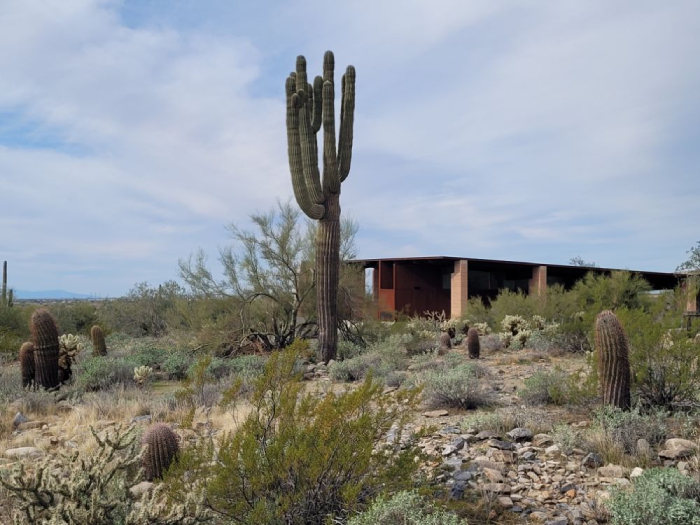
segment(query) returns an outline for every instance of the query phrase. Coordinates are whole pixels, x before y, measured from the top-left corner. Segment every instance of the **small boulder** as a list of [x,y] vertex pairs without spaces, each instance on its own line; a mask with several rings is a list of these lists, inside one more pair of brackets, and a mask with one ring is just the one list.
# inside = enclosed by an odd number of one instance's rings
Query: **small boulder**
[[8,449],[4,451],[4,456],[8,458],[14,458],[37,457],[41,456],[45,453],[39,449],[35,447],[20,447],[18,448]]

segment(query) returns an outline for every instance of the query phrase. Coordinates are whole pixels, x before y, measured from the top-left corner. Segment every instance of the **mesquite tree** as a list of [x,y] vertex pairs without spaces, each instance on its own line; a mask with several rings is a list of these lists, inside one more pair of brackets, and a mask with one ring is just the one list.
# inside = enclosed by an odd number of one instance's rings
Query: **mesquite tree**
[[[316,280],[319,340],[319,351],[324,362],[336,357],[338,319],[337,298],[339,277],[340,211],[339,197],[342,183],[348,176],[351,162],[355,97],[355,68],[349,65],[341,81],[341,106],[338,144],[336,149],[335,114],[334,57],[332,52],[328,51],[324,54],[323,77],[317,75],[312,86],[307,80],[306,61],[303,56],[297,57],[296,72],[292,72],[286,80],[288,156],[295,198],[301,209],[307,216],[319,222],[316,240]],[[317,132],[323,127],[323,176],[321,180],[318,162]]]

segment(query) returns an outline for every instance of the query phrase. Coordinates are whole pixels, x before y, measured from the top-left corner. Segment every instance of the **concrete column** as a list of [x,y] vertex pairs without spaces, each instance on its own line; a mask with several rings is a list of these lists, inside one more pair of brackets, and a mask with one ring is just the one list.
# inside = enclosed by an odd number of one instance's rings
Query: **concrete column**
[[529,294],[541,297],[546,295],[547,283],[547,266],[542,265],[533,267],[532,272],[532,277],[529,282]]
[[450,318],[458,318],[466,313],[468,298],[468,260],[459,260],[454,262],[454,270],[451,277],[451,307]]
[[693,278],[687,278],[683,285],[686,291],[687,299],[686,312],[691,313],[697,313],[698,309],[698,286],[696,283],[697,277]]

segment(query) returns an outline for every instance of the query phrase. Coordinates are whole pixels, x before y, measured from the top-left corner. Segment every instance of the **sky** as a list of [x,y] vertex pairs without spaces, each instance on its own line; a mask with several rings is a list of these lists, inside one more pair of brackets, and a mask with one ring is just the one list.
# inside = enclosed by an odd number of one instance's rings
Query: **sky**
[[226,224],[249,228],[249,215],[293,197],[286,153],[284,83],[299,54],[307,56],[310,75],[320,74],[324,50],[334,50],[337,72],[352,63],[358,72],[352,169],[342,188],[341,209],[359,223],[359,258],[446,255],[566,264],[575,255],[604,267],[673,271],[700,238],[700,1],[579,0],[356,0],[352,2],[195,0],[0,0],[0,232],[0,260],[8,260],[10,286],[25,290],[63,289],[102,297],[122,296],[137,282],[159,283],[178,278],[178,261],[202,247],[216,271],[218,248],[231,242]]

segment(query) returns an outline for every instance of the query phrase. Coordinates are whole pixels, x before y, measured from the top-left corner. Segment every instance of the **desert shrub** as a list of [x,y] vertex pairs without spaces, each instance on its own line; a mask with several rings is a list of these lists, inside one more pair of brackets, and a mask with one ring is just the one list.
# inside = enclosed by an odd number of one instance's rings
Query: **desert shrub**
[[186,379],[189,370],[193,363],[193,358],[192,356],[180,351],[171,351],[162,362],[160,367],[162,371],[166,373],[169,379],[178,380]]
[[356,343],[342,339],[338,341],[337,354],[337,359],[340,360],[350,359],[358,356],[365,352],[365,347]]
[[491,431],[499,433],[503,435],[515,428],[521,427],[530,429],[534,432],[548,432],[552,427],[552,416],[546,410],[536,409],[523,410],[519,407],[503,407],[490,412],[480,412],[465,418],[461,424],[462,428],[480,431]]
[[672,408],[676,403],[685,403],[695,401],[700,393],[700,369],[697,347],[684,331],[675,329],[679,323],[680,316],[672,312],[668,313],[646,312],[642,310],[620,309],[618,315],[628,337],[630,345],[630,363],[632,371],[633,386],[640,401],[644,406]]
[[423,387],[424,398],[427,405],[434,408],[443,407],[466,409],[472,409],[487,405],[492,401],[480,381],[477,368],[471,364],[462,364],[455,367],[427,371],[422,373],[419,380]]
[[482,337],[480,332],[480,345],[482,350],[491,351],[499,351],[503,349],[503,344],[497,334],[491,334],[483,336]]
[[538,370],[530,377],[525,379],[523,387],[517,394],[526,405],[544,405],[548,404],[559,405],[579,405],[589,402],[597,396],[597,385],[595,381],[595,376],[584,376],[582,372],[577,372],[569,374],[558,368],[550,371],[544,370]]
[[102,390],[118,384],[134,384],[134,364],[122,358],[111,358],[99,356],[86,356],[75,364],[73,370],[73,380],[77,388],[84,391],[89,391]]
[[556,444],[560,446],[563,451],[568,454],[575,448],[579,448],[585,445],[584,437],[581,430],[572,427],[564,423],[554,424],[551,433],[552,439]]
[[636,453],[638,439],[645,439],[653,446],[661,443],[666,439],[668,430],[666,422],[666,413],[661,411],[644,414],[637,408],[627,411],[611,406],[604,406],[594,412],[594,429],[600,429],[611,445],[618,448],[628,454]]
[[[500,327],[504,320],[511,317],[519,317],[523,319],[527,319],[540,312],[540,305],[543,301],[538,296],[533,296],[519,292],[511,291],[507,289],[503,289],[494,300],[491,301],[491,312],[494,322]],[[507,330],[504,326],[503,330]]]
[[467,521],[454,514],[440,510],[427,503],[416,493],[405,491],[401,491],[387,498],[379,496],[372,504],[369,509],[362,513],[349,519],[347,525],[467,525]]
[[51,306],[51,311],[55,318],[60,332],[64,334],[68,333],[73,334],[89,335],[91,327],[100,323],[97,310],[97,304],[92,302],[82,301],[74,301],[70,302],[60,303]]
[[25,392],[22,385],[21,374],[19,368],[15,366],[11,366],[4,362],[4,360],[0,360],[0,404],[8,404],[21,397]]
[[631,491],[616,490],[608,504],[611,516],[611,524],[616,525],[700,525],[700,483],[680,473],[677,469],[665,468],[654,468],[646,471],[635,481]]
[[[191,483],[200,483],[205,491],[205,505],[233,522],[247,524],[325,524],[334,517],[360,510],[381,490],[394,490],[410,486],[417,465],[414,459],[417,450],[412,446],[387,450],[387,453],[375,453],[380,443],[387,447],[386,434],[391,427],[403,428],[417,402],[417,392],[401,391],[393,395],[383,394],[383,386],[369,379],[356,389],[339,394],[328,392],[325,397],[303,392],[304,384],[294,372],[296,357],[289,352],[274,353],[267,361],[263,375],[255,381],[249,401],[252,409],[236,432],[223,435],[219,443],[202,442],[185,450],[178,464],[170,471],[166,480],[174,497],[190,490]],[[224,407],[238,403],[238,394],[235,388],[224,394]],[[218,459],[212,462],[215,453]]]
[[120,429],[102,436],[91,429],[97,448],[87,454],[75,451],[56,451],[40,460],[26,460],[15,463],[11,471],[2,475],[0,481],[11,503],[13,522],[17,525],[58,525],[83,524],[102,525],[113,524],[136,525],[192,525],[212,519],[199,504],[200,493],[195,491],[183,495],[179,502],[167,502],[161,488],[157,487],[143,498],[134,495],[127,489],[139,481],[140,445],[133,429],[126,432]]
[[143,344],[137,343],[126,358],[134,367],[143,366],[147,366],[159,370],[163,362],[167,359],[169,352],[167,349],[158,346],[153,342]]
[[649,307],[650,299],[647,294],[651,289],[651,285],[640,276],[626,271],[613,271],[609,276],[590,272],[582,279],[577,282],[572,291],[575,295],[580,309],[584,311],[591,321],[600,311],[607,310],[617,311],[622,308],[633,309],[644,309]]
[[330,376],[339,381],[354,381],[363,379],[370,370],[375,378],[383,378],[393,371],[405,368],[407,361],[406,343],[412,340],[412,336],[408,335],[395,334],[382,341],[370,345],[364,353],[353,358],[334,363],[329,370]]
[[29,340],[30,336],[29,329],[29,321],[33,308],[16,305],[12,308],[4,307],[0,307],[0,354],[5,354],[12,358],[16,357],[23,342]]

